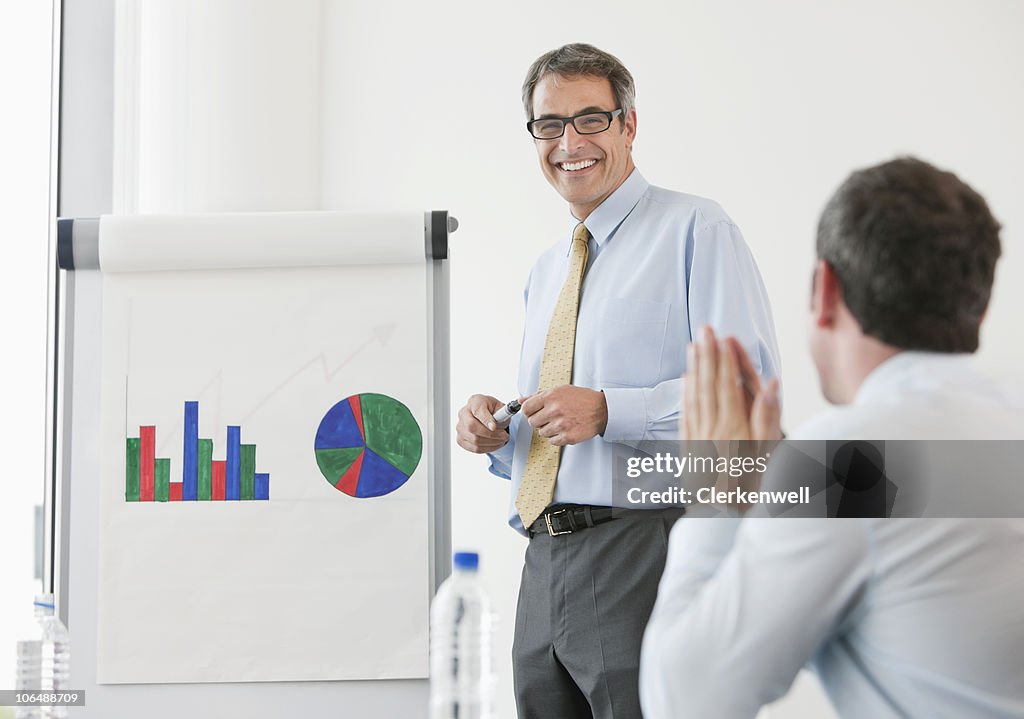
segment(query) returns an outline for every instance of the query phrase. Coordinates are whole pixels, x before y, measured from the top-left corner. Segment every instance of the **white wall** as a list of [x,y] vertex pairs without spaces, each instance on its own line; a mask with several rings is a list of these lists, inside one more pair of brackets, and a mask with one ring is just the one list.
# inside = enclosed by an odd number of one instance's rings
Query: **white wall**
[[[964,2],[886,1],[695,2],[672,7],[650,0],[510,5],[499,11],[469,0],[422,4],[219,0],[181,4],[154,1],[118,5],[141,45],[118,48],[142,75],[133,96],[130,68],[120,68],[119,120],[138,130],[120,134],[115,204],[126,211],[449,208],[462,222],[452,249],[453,406],[474,391],[512,397],[522,316],[521,286],[535,257],[555,240],[568,210],[540,175],[519,102],[519,87],[527,66],[539,53],[569,41],[589,41],[617,54],[637,76],[639,129],[634,155],[641,170],[655,184],[714,197],[738,220],[759,262],[773,302],[783,356],[787,423],[791,427],[822,407],[803,339],[816,218],[823,201],[850,170],[908,151],[955,170],[984,194],[1005,226],[1005,254],[982,348],[986,363],[1009,370],[1016,364],[1015,311],[1022,301],[1020,236],[1024,210],[1017,200],[1024,166],[1024,104],[1019,79],[1024,50],[1018,40],[1024,7],[1013,0]],[[453,448],[454,545],[482,550],[484,576],[500,618],[497,640],[499,717],[513,717],[509,649],[524,541],[506,527],[507,484],[486,474],[484,461]],[[821,716],[818,700],[809,689],[771,711],[773,717]],[[37,297],[35,285],[13,277],[18,297]],[[231,37],[236,53],[216,52],[220,37]],[[38,397],[23,397],[26,419]],[[42,324],[41,317],[24,331],[30,339]],[[27,364],[29,378],[41,365]]]
[[14,687],[15,641],[33,636],[32,599],[42,588],[33,575],[34,539],[33,506],[42,503],[45,460],[45,433],[47,250],[49,184],[51,7],[47,2],[7,3],[0,6],[0,85],[3,89],[3,110],[0,116],[0,215],[3,219],[2,243],[4,260],[0,265],[0,335],[3,349],[0,376],[0,454],[3,458],[3,477],[0,481],[0,688]]

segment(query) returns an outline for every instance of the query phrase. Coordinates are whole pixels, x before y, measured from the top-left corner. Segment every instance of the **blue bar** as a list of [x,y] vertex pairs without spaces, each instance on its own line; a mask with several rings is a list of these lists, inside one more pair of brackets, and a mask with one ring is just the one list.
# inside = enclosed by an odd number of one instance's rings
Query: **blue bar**
[[227,426],[226,466],[225,471],[225,500],[240,500],[240,426]]
[[184,435],[183,458],[182,501],[197,500],[198,464],[198,401],[185,401],[184,406]]
[[256,473],[254,476],[254,500],[269,500],[269,481],[270,477],[269,473]]

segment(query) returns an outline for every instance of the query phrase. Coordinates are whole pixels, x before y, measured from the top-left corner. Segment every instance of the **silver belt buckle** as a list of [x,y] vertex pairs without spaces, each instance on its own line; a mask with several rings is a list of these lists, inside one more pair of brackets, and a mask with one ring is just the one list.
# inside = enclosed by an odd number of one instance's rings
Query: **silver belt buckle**
[[551,517],[560,514],[567,514],[569,510],[562,509],[555,512],[545,514],[544,516],[548,532],[550,536],[557,536],[574,533],[572,528],[559,531],[555,530],[552,524]]

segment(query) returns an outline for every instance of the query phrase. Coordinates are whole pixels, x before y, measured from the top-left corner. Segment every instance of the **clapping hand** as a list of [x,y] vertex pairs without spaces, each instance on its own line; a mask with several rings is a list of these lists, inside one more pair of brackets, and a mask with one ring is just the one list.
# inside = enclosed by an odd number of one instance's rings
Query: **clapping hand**
[[744,349],[735,338],[729,337],[719,341],[709,326],[700,330],[699,341],[689,344],[680,430],[683,439],[696,440],[777,440],[782,438],[778,397],[778,381],[774,379],[763,384]]

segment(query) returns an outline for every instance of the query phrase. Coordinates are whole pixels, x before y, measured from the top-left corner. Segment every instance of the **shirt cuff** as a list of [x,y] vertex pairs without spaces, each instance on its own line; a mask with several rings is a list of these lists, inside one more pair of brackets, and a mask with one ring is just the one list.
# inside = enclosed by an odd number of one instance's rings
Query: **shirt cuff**
[[514,442],[510,436],[509,440],[499,449],[487,455],[490,460],[489,472],[497,476],[506,479],[511,479],[511,474],[514,450]]
[[608,420],[603,435],[603,439],[610,442],[641,441],[646,437],[648,424],[645,388],[615,388],[602,390],[605,396]]

